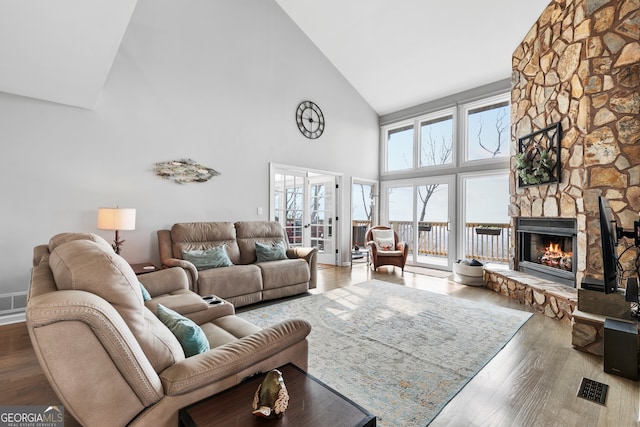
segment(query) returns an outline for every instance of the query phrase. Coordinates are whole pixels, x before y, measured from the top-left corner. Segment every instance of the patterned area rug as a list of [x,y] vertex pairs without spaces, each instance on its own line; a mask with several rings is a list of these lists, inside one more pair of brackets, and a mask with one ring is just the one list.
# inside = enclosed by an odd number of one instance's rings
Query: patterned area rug
[[449,278],[453,279],[453,273],[449,271],[445,271],[414,266],[406,266],[405,271],[414,273],[419,274],[431,276],[441,278]]
[[529,313],[410,288],[375,280],[279,303],[240,313],[239,315],[262,328],[288,318],[304,318],[312,324],[312,331],[309,337],[309,373],[378,416],[378,426],[426,426],[462,388],[512,337],[531,315]]

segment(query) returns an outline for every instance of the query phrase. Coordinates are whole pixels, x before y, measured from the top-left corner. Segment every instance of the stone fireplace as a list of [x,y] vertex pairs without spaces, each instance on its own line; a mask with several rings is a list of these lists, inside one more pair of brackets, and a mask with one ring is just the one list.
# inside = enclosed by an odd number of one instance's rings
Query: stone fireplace
[[[539,242],[521,244],[518,240],[518,221],[545,220],[563,218],[575,221],[575,234],[572,239],[572,266],[575,286],[579,288],[584,277],[602,277],[602,259],[599,239],[598,196],[605,196],[609,201],[619,226],[630,230],[640,211],[640,9],[638,0],[552,0],[512,55],[510,213],[511,220],[510,269],[498,271],[485,271],[485,282],[488,287],[558,320],[571,321],[577,301],[578,290],[519,271],[517,266],[522,258],[532,262],[531,245]],[[560,174],[556,182],[534,185],[521,186],[515,171],[519,139],[555,124],[561,125]],[[627,271],[634,260],[633,250],[620,260]]]
[[576,220],[569,218],[518,218],[516,222],[517,258],[516,266],[517,270],[557,282],[570,287],[576,287],[575,274],[575,256],[577,252],[576,237]]
[[524,237],[519,222],[565,218],[575,222],[575,233],[571,244],[573,282],[579,284],[585,276],[602,277],[602,260],[600,251],[597,197],[601,195],[609,199],[619,225],[626,229],[632,228],[640,210],[640,41],[640,12],[637,0],[552,0],[513,55],[511,119],[512,154],[518,153],[518,139],[558,122],[562,129],[560,161],[561,173],[558,182],[521,187],[514,171],[515,161],[512,157],[510,214],[512,230],[510,268],[517,271],[523,260],[529,256],[530,244],[518,242],[518,236]]

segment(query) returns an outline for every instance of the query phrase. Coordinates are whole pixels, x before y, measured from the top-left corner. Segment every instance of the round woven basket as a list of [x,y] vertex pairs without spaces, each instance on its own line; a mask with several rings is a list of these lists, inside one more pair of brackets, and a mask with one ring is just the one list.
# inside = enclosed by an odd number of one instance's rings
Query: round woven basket
[[483,273],[483,266],[471,266],[459,263],[453,263],[454,282],[460,283],[471,286],[484,286]]

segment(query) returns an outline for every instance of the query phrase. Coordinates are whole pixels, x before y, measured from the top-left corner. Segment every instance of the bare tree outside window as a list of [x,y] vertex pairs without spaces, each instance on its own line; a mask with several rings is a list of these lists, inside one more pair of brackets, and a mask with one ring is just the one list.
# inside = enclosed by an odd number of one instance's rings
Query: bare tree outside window
[[[435,120],[421,123],[421,131],[420,158],[421,166],[432,166],[443,165],[452,163],[453,146],[453,130],[452,126],[453,122],[452,117],[446,117]],[[419,186],[417,189],[421,207],[418,221],[421,222],[425,219],[427,205],[434,193],[438,190],[439,184],[429,184],[431,185]]]
[[[358,188],[357,194],[355,195],[354,200],[357,199],[361,200],[360,208],[364,214],[364,218],[359,217],[353,219],[366,219],[367,221],[371,221],[371,217],[372,209],[371,201],[373,198],[372,192],[374,187],[368,184],[367,185],[360,183],[362,184],[355,184],[355,187]],[[354,209],[354,212],[358,212],[358,210]]]
[[352,245],[357,248],[363,247],[366,243],[364,239],[366,230],[370,227],[377,224],[372,224],[374,204],[373,205],[375,186],[368,183],[358,183],[354,182],[352,188],[352,218],[353,222],[352,237]]
[[311,217],[310,219],[312,224],[321,224],[322,220],[319,215],[321,210],[320,201],[323,200],[324,194],[324,185],[312,185],[311,188]]
[[297,245],[302,244],[302,225],[303,203],[303,178],[298,176],[281,174],[275,174],[274,181],[275,185],[274,200],[274,212],[275,220],[281,223],[287,233],[290,244]]
[[468,111],[468,131],[467,140],[468,147],[467,160],[476,160],[490,158],[504,157],[508,156],[508,128],[510,119],[509,116],[509,101],[495,104]]
[[288,221],[302,220],[302,187],[293,187],[291,188],[287,188],[286,193],[286,217]]

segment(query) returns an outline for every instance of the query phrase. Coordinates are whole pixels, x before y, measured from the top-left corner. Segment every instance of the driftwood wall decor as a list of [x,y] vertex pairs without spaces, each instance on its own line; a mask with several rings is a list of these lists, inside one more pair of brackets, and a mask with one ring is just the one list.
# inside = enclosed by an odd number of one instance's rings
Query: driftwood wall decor
[[182,184],[194,182],[202,183],[207,181],[213,177],[221,174],[213,169],[202,165],[190,159],[181,159],[179,160],[175,160],[157,163],[155,164],[154,171],[156,175],[179,184]]

